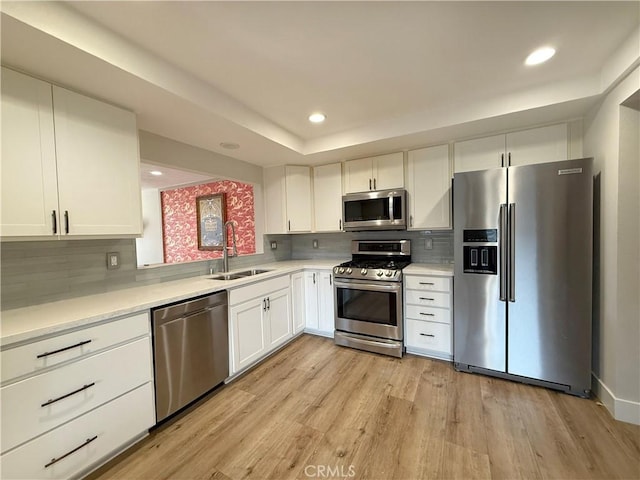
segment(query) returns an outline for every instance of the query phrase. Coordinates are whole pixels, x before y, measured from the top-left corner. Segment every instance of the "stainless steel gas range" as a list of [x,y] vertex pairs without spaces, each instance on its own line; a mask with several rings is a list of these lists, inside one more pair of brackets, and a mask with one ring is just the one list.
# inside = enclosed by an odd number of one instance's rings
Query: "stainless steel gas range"
[[402,358],[403,348],[403,318],[402,271],[411,261],[410,240],[379,241],[356,240],[352,242],[352,261],[333,267],[336,302],[335,317],[335,344]]

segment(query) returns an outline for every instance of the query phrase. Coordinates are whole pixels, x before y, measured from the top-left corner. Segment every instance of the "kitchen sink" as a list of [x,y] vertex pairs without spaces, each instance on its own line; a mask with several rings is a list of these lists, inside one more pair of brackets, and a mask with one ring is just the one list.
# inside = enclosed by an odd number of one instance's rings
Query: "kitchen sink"
[[272,270],[256,269],[247,270],[238,272],[222,274],[215,275],[209,278],[211,279],[216,280],[234,280],[244,278],[251,276],[269,272]]

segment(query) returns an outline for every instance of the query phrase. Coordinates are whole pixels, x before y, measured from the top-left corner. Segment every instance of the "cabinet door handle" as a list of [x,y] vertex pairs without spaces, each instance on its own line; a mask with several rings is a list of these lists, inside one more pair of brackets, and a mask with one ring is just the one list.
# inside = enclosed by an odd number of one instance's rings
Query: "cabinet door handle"
[[434,282],[419,282],[420,285],[434,285]]
[[431,337],[435,338],[435,335],[431,334],[420,333],[421,336]]
[[65,220],[65,234],[69,234],[69,213],[66,209],[64,214]]
[[376,180],[374,177],[373,182],[373,188],[375,191],[377,187],[376,186]]
[[267,306],[266,302],[266,298],[264,298],[263,301],[263,311],[267,312],[266,311],[267,309],[266,304]]
[[511,166],[511,152],[509,152],[508,155],[508,166]]
[[266,302],[267,300],[267,310],[270,310],[270,297],[267,297]]
[[288,220],[288,231],[291,231],[291,222],[292,221]]
[[41,405],[41,407],[45,407],[52,404],[64,399],[81,392],[95,385],[95,382],[92,382],[92,383],[84,385],[84,386],[76,390],[64,395],[54,399],[51,399]]
[[410,215],[409,220],[409,226],[412,227],[413,225],[413,217],[414,216]]
[[332,277],[333,276],[329,275],[329,282],[331,286],[332,284]]
[[373,189],[372,188],[372,181],[373,180],[369,179],[369,190]]
[[342,228],[342,221],[343,220],[339,219],[339,229],[341,232]]
[[92,342],[92,340],[85,340],[73,345],[59,349],[49,352],[45,352],[36,356],[36,358],[41,358],[68,350],[82,346]]
[[316,273],[313,273],[313,284],[316,284]]
[[52,213],[52,218],[53,234],[57,234],[57,219],[56,210],[53,210]]
[[432,313],[429,313],[419,312],[420,315],[428,316],[432,316],[432,317],[436,315]]
[[434,298],[420,297],[418,298],[421,300],[434,301]]
[[63,455],[59,457],[55,458],[52,459],[49,463],[44,466],[44,468],[47,468],[51,466],[61,460],[72,454],[91,443],[92,442],[97,439],[97,435],[87,439],[84,443]]
[[504,167],[505,166],[504,159],[504,153],[502,153],[501,156],[501,167]]

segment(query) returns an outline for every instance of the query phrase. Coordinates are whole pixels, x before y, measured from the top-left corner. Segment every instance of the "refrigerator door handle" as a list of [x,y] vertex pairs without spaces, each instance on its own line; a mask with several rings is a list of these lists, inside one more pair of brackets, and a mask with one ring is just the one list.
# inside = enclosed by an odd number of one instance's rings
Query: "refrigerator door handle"
[[501,204],[499,214],[499,254],[500,270],[499,274],[500,288],[500,295],[499,299],[503,302],[507,300],[507,285],[506,287],[507,279],[507,237],[507,204]]
[[515,238],[516,234],[515,225],[515,203],[509,203],[509,221],[508,219],[509,226],[509,302],[515,302],[515,263],[516,245]]

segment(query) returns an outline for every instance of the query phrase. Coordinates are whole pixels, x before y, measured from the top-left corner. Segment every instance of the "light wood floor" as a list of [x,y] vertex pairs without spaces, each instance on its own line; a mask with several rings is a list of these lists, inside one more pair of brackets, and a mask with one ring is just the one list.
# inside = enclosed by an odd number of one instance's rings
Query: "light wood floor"
[[335,346],[330,339],[304,335],[253,370],[200,402],[180,417],[152,432],[149,437],[90,476],[91,479],[228,479],[341,478],[370,479],[449,479],[498,478],[505,479],[640,478],[640,427],[618,422],[599,403],[539,388],[482,376],[455,372],[449,363],[408,355],[401,360]]

